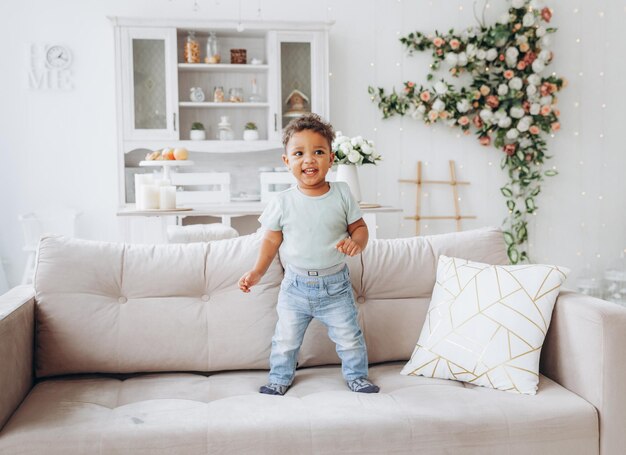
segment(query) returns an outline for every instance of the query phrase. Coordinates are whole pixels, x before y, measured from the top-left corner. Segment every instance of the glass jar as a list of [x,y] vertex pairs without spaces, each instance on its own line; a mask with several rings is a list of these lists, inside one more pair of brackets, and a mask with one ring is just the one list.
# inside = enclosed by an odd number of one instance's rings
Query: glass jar
[[217,38],[215,32],[210,32],[207,41],[206,48],[206,52],[205,63],[212,64],[216,64],[221,62],[221,57],[218,51],[218,45]]
[[217,103],[218,102],[224,102],[224,91],[222,86],[216,86],[214,89],[213,97],[213,101]]
[[185,63],[200,63],[200,48],[199,43],[195,36],[195,31],[189,31],[186,40],[184,48],[184,59]]
[[221,116],[218,125],[218,132],[217,139],[224,141],[225,140],[234,140],[234,133],[231,127],[230,121],[228,116]]
[[622,253],[620,258],[612,263],[608,269],[604,272],[604,299],[612,302],[626,306],[626,259],[624,253]]
[[243,96],[243,90],[240,88],[233,88],[229,89],[229,102],[242,102],[244,101]]

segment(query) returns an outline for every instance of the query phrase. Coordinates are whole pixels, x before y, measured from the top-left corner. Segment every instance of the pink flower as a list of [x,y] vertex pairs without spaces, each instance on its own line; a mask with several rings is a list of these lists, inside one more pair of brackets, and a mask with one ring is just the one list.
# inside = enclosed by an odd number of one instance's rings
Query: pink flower
[[543,116],[547,116],[550,114],[551,110],[551,106],[547,105],[545,105],[541,107],[540,114]]
[[490,93],[491,89],[486,85],[482,85],[479,90],[481,95],[483,96],[487,96]]
[[553,106],[552,112],[553,110],[554,115],[558,117],[559,115],[560,117],[560,110],[558,108],[554,107]]
[[534,125],[532,125],[531,127],[530,125],[529,132],[534,135],[535,135],[539,134],[540,130],[538,126]]
[[489,146],[491,143],[491,139],[489,135],[482,135],[484,136],[480,136],[479,141],[481,145],[485,146]]
[[520,51],[523,53],[527,52],[530,48],[529,44],[527,43],[521,43],[519,47]]
[[455,50],[459,48],[460,46],[460,41],[457,39],[452,39],[449,44],[450,44],[451,48]]
[[527,66],[525,62],[524,61],[520,61],[517,66],[517,69],[521,71],[523,71],[526,67]]
[[528,113],[529,113],[530,109],[530,102],[527,100],[525,100],[522,104],[522,106],[525,112]]
[[409,81],[408,83],[407,81],[407,85],[410,89],[411,88],[415,85],[414,82]]
[[445,45],[445,40],[444,40],[440,37],[436,37],[433,40],[433,44],[437,47],[441,47],[444,43]]
[[420,99],[424,102],[428,102],[429,101],[431,97],[430,92],[426,91],[422,91],[420,95]]
[[447,119],[449,114],[447,111],[441,111],[439,115],[439,117],[443,119]]
[[551,124],[551,130],[555,132],[560,130],[560,124],[559,122],[555,122]]
[[464,126],[469,124],[470,122],[469,118],[466,116],[461,116],[458,121],[459,125]]
[[548,7],[544,7],[541,11],[541,15],[543,20],[546,22],[550,22],[552,16],[552,12]]
[[511,156],[515,153],[516,149],[516,144],[506,144],[503,149],[505,153],[509,156]]
[[499,100],[497,96],[491,95],[486,98],[486,104],[493,109],[496,109],[499,105]]
[[473,118],[473,123],[475,127],[479,129],[483,127],[483,122],[481,118],[477,115]]
[[529,153],[525,155],[525,160],[528,162],[530,162],[533,158],[532,154]]
[[512,79],[514,76],[514,72],[511,70],[506,70],[504,73],[504,77],[508,80]]
[[534,51],[530,51],[526,53],[523,60],[526,64],[527,65],[531,65],[537,57],[536,53],[532,52]]
[[431,122],[433,122],[437,120],[439,116],[439,114],[437,111],[433,110],[432,110],[428,113],[428,117]]
[[544,82],[541,86],[540,88],[540,92],[541,96],[546,96],[550,95],[551,91],[550,92],[551,88],[550,85],[548,82]]
[[498,58],[499,58],[500,61],[504,61],[505,59],[505,58],[504,54],[500,54]]

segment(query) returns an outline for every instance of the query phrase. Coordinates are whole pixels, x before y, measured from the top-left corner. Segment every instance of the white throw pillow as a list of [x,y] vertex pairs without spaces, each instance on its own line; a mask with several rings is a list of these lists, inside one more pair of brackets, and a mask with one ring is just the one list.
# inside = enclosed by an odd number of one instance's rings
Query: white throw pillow
[[415,375],[456,380],[507,391],[535,395],[537,388],[540,353],[551,319],[553,308],[561,286],[570,270],[550,265],[535,265],[531,264],[510,266],[490,265],[441,255],[438,262],[437,277],[430,305],[422,331],[413,354],[400,374]]

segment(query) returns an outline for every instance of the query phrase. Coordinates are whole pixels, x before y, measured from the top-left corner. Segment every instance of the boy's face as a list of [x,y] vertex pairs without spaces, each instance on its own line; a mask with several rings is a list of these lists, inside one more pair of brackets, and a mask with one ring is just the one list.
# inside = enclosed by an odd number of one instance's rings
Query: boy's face
[[325,178],[334,161],[334,155],[331,150],[327,140],[320,134],[310,130],[304,130],[294,134],[289,140],[286,147],[286,154],[282,155],[283,160],[297,180],[301,189],[316,189],[324,187],[326,184]]

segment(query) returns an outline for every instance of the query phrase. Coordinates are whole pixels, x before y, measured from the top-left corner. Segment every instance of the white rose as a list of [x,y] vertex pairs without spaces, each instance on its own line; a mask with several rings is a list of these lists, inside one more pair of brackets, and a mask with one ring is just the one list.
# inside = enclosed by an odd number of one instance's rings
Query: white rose
[[537,91],[537,89],[535,85],[530,85],[526,88],[526,92],[528,96],[530,96],[534,95]]
[[528,139],[530,138],[522,137],[524,138],[520,139],[519,144],[521,148],[526,148],[532,145],[532,140]]
[[519,54],[519,50],[515,47],[508,47],[505,54],[507,58],[515,59],[517,58]]
[[421,105],[417,108],[416,108],[413,106],[410,111],[410,115],[412,119],[418,120],[423,118],[423,112],[420,112],[420,107],[423,107],[423,105]]
[[545,65],[541,60],[537,59],[532,63],[532,68],[535,73],[539,73],[543,71],[545,69]]
[[475,37],[477,35],[478,31],[480,31],[478,27],[469,27],[467,30],[467,36],[471,38]]
[[457,66],[458,62],[458,55],[455,53],[448,53],[445,58],[446,62],[451,66]]
[[518,119],[522,118],[524,115],[524,109],[520,107],[512,107],[509,112],[511,117]]
[[528,116],[525,116],[518,122],[517,126],[517,130],[522,133],[528,131],[529,128],[531,123]]
[[470,58],[475,56],[477,51],[477,49],[475,45],[473,44],[468,44],[466,48],[466,52],[468,57]]
[[507,116],[506,112],[504,110],[500,109],[501,110],[496,111],[494,115],[495,119],[498,121],[499,121]]
[[513,140],[517,139],[519,135],[519,131],[515,128],[512,128],[511,130],[510,128],[506,134],[506,137],[511,140]]
[[533,103],[530,108],[530,114],[533,115],[539,115],[541,107],[541,105],[537,103]]
[[546,34],[547,31],[545,27],[543,26],[541,26],[537,28],[535,33],[537,37],[541,38],[542,37]]
[[507,24],[509,21],[510,16],[508,12],[505,12],[507,13],[503,13],[498,19],[497,22],[501,24]]
[[444,110],[445,108],[445,103],[439,99],[438,99],[433,103],[432,108],[434,110],[440,112]]
[[496,59],[498,55],[498,53],[496,49],[492,48],[487,51],[486,58],[488,61],[492,61]]
[[512,119],[510,117],[506,116],[498,121],[498,126],[501,128],[506,128],[510,127],[512,123]]
[[363,142],[363,138],[360,136],[358,136],[351,139],[351,143],[353,147],[356,147],[362,144]]
[[537,58],[543,61],[543,62],[547,62],[550,60],[551,52],[547,50],[544,49],[538,54]]
[[373,150],[367,143],[363,143],[361,146],[361,150],[363,154],[368,155],[370,155],[373,151]]
[[536,10],[541,10],[545,5],[543,1],[541,0],[532,0],[530,4],[531,8],[535,9]]
[[468,100],[464,99],[458,102],[457,102],[456,106],[457,110],[461,113],[464,113],[468,111],[470,107],[470,104]]
[[536,20],[535,15],[533,12],[529,12],[524,15],[523,20],[523,25],[526,27],[530,27],[534,25]]
[[338,136],[336,139],[336,143],[338,144],[342,144],[350,141],[350,138],[346,136],[341,135],[341,134],[339,131]]
[[520,90],[522,89],[523,83],[522,79],[518,77],[513,77],[509,82],[509,86],[511,89]]
[[528,39],[526,35],[518,35],[516,39],[516,43],[519,45],[523,44],[528,43]]
[[541,84],[541,78],[537,74],[533,74],[528,77],[528,79],[529,83],[536,86]]
[[455,125],[456,123],[456,119],[452,118],[449,119],[445,121],[445,123],[447,126],[451,127]]
[[525,3],[525,0],[512,0],[512,7],[518,9],[523,8]]
[[507,94],[509,90],[508,86],[505,84],[500,84],[498,87],[498,95],[503,96]]
[[488,109],[484,109],[480,111],[480,117],[483,121],[487,122],[491,122],[494,116],[492,111]]
[[354,150],[349,142],[343,142],[339,147],[339,151],[340,149],[343,153],[346,156],[353,152]]
[[426,108],[424,104],[420,104],[417,109],[418,112],[422,114],[424,114],[426,110]]
[[358,163],[360,160],[361,162],[362,156],[356,151],[352,151],[351,153],[347,155],[348,159],[351,163]]
[[486,58],[487,54],[487,52],[483,49],[479,49],[476,54],[476,55],[479,60],[483,60]]
[[462,52],[458,54],[458,65],[462,67],[467,65],[468,61],[467,54],[464,52]]
[[548,34],[541,39],[541,43],[544,47],[548,47],[550,46],[552,41],[550,36]]
[[438,94],[442,95],[447,93],[448,91],[448,87],[444,82],[440,81],[436,83],[435,82],[434,88],[437,94]]
[[551,105],[553,100],[552,96],[548,95],[548,96],[541,97],[540,102],[541,105]]

